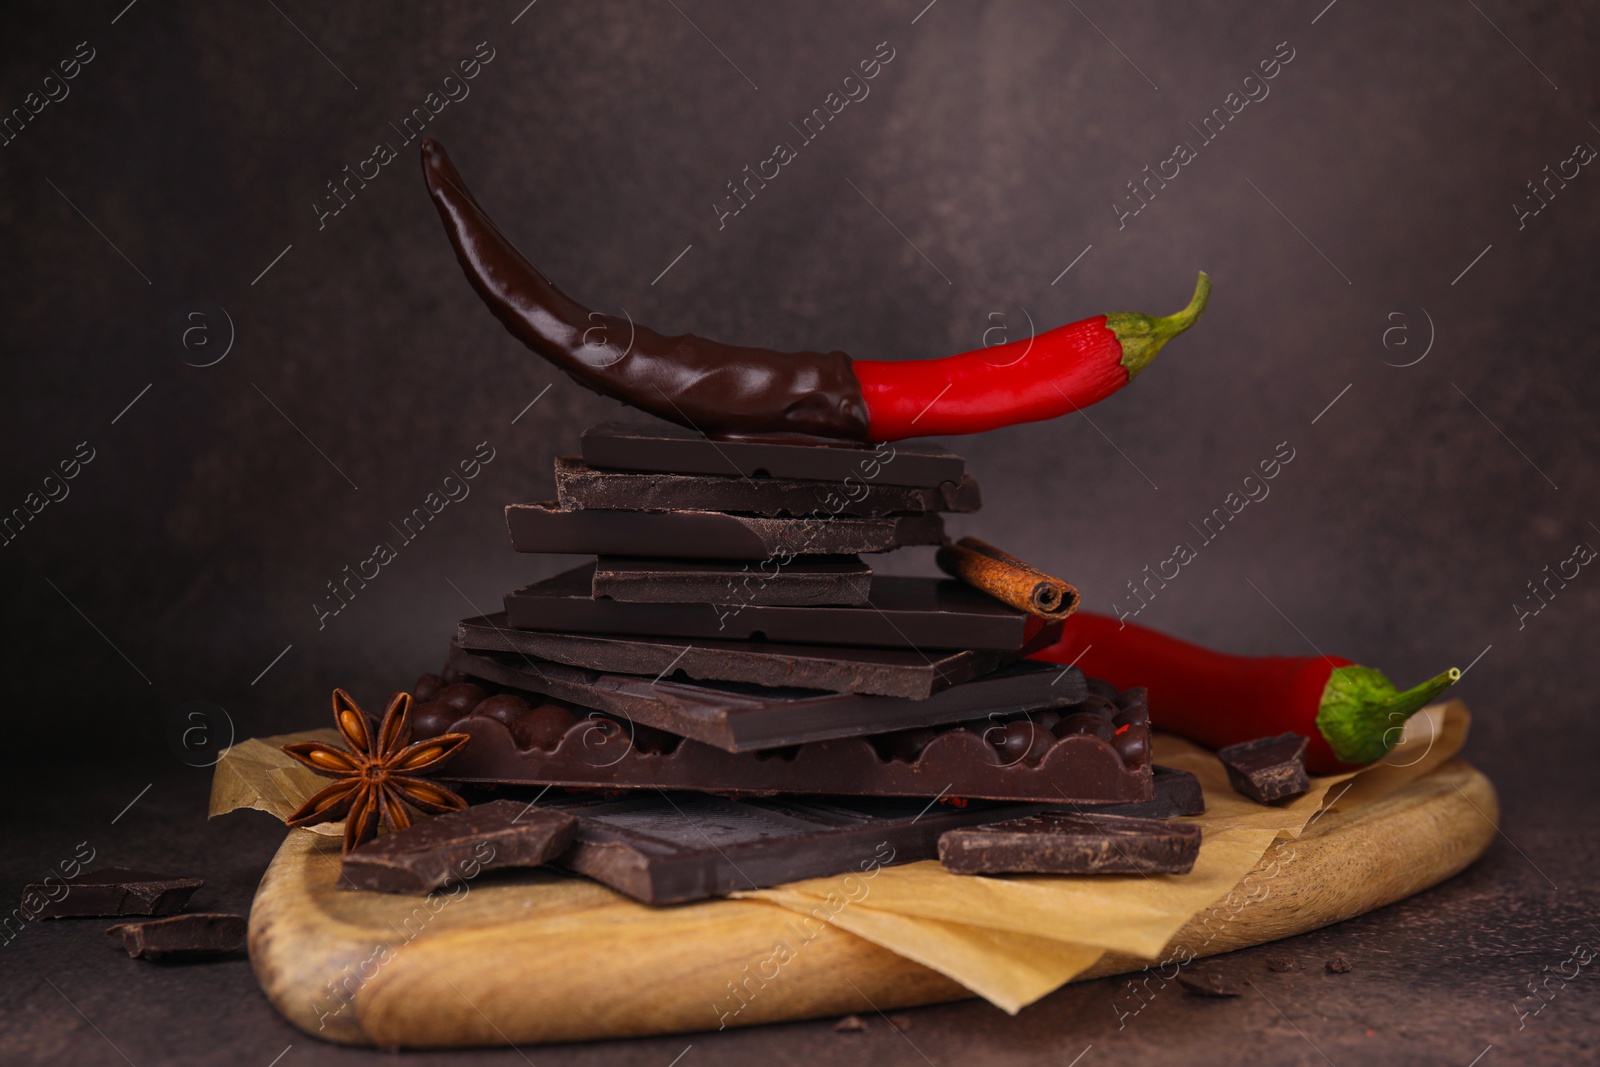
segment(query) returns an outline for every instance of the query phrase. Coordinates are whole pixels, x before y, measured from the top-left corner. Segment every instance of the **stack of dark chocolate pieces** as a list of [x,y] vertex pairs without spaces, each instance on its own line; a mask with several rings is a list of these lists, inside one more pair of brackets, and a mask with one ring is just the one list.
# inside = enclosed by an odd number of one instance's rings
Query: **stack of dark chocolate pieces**
[[[557,501],[506,508],[514,550],[596,556],[593,561],[506,595],[504,612],[461,621],[443,677],[419,681],[414,722],[419,738],[450,730],[473,735],[446,775],[468,783],[558,786],[580,821],[581,869],[595,875],[607,848],[643,831],[654,809],[679,825],[695,822],[684,811],[715,808],[717,825],[771,825],[757,836],[803,836],[797,827],[913,824],[937,802],[963,826],[1017,817],[1065,802],[1084,809],[1150,804],[1156,796],[1143,691],[1120,692],[1075,670],[1025,658],[1059,636],[1060,623],[1027,614],[953,578],[875,576],[862,556],[944,541],[942,513],[977,511],[980,493],[962,458],[935,446],[902,443],[872,447],[709,438],[673,427],[606,424],[584,432],[581,455],[556,461]],[[730,889],[700,870],[690,888],[657,885],[645,898],[658,901]],[[838,855],[773,871],[778,881],[855,867]],[[933,857],[937,836],[926,826],[899,838],[915,851],[894,861]],[[636,870],[610,884],[656,885]],[[735,884],[759,861],[747,855]]]

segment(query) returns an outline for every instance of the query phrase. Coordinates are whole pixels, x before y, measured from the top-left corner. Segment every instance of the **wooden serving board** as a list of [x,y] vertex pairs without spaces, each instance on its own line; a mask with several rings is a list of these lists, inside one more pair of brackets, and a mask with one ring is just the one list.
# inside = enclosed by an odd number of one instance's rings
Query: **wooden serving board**
[[[339,889],[339,839],[298,829],[289,834],[260,884],[250,918],[249,950],[257,977],[275,1007],[304,1031],[329,1041],[394,1047],[445,1047],[574,1041],[716,1028],[715,1002],[727,996],[726,980],[787,935],[795,913],[760,900],[727,900],[649,909],[586,880],[539,870],[485,882],[456,896],[402,897]],[[1495,835],[1499,804],[1490,781],[1461,760],[1453,760],[1393,793],[1348,811],[1332,811],[1310,825],[1295,846],[1295,861],[1269,873],[1274,890],[1215,929],[1200,930],[1203,911],[1172,939],[1172,945],[1204,945],[1198,955],[1220,953],[1312,930],[1402,899],[1456,874],[1483,853]],[[738,1014],[739,1025],[868,1011],[864,997],[881,1009],[956,1000],[973,995],[949,978],[842,930],[830,929],[784,966],[780,976]],[[1137,970],[1149,961],[1108,955],[1077,980]]]

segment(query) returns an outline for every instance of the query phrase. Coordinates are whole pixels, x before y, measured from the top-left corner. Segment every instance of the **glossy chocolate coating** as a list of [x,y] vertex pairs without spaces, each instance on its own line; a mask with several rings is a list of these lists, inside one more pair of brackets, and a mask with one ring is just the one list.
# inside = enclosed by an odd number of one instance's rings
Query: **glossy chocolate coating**
[[420,155],[428,188],[467,278],[494,314],[515,337],[587,388],[672,422],[713,435],[797,434],[837,440],[865,441],[869,416],[849,356],[838,351],[781,353],[762,348],[729,345],[691,335],[666,336],[622,318],[590,311],[555,288],[510,242],[479,207],[440,144],[424,138]]

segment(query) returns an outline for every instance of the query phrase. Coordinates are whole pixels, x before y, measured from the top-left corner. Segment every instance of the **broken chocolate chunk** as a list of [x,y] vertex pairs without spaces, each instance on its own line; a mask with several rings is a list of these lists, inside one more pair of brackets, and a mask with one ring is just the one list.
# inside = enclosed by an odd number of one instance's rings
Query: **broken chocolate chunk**
[[469,880],[486,870],[516,867],[536,867],[553,859],[565,850],[576,832],[577,822],[570,814],[511,800],[499,800],[422,821],[400,831],[387,834],[343,856],[343,878],[356,888],[380,892],[424,894],[451,883]]
[[1186,873],[1193,867],[1202,838],[1199,826],[1157,819],[1051,811],[1013,820],[948,831],[939,840],[939,859],[946,869],[958,874],[1019,873],[1114,874],[1123,873]]
[[1266,961],[1268,969],[1276,973],[1283,973],[1298,970],[1298,963],[1295,958],[1287,956],[1269,956]]
[[1309,779],[1304,765],[1308,739],[1300,734],[1287,733],[1228,746],[1217,751],[1217,755],[1226,768],[1231,785],[1237,792],[1261,803],[1269,803],[1301,795],[1309,789]]
[[247,930],[247,921],[243,916],[217,913],[189,913],[169,917],[114,925],[105,932],[119,941],[130,957],[152,961],[162,961],[207,958],[233,953],[243,945]]
[[1328,972],[1338,974],[1348,973],[1353,969],[1352,965],[1343,954],[1337,954],[1325,961],[1325,967]]
[[165,916],[177,914],[204,882],[197,878],[169,876],[113,867],[80,874],[76,879],[54,883],[28,884],[24,890],[22,912],[31,919],[53,918],[139,916]]

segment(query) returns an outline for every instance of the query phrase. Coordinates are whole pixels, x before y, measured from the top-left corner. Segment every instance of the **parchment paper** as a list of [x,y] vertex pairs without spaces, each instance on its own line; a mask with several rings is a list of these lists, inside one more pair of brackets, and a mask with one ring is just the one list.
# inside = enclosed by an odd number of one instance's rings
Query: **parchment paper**
[[[1208,811],[1186,820],[1202,827],[1204,838],[1194,870],[1184,875],[1082,876],[1025,875],[994,877],[952,875],[934,860],[875,870],[864,896],[840,884],[844,876],[816,879],[734,895],[808,914],[825,914],[840,928],[950,977],[1008,1012],[1015,1012],[1091,967],[1106,950],[1152,960],[1193,916],[1227,896],[1258,863],[1276,838],[1297,838],[1322,810],[1344,810],[1368,803],[1424,775],[1454,756],[1465,742],[1471,717],[1459,700],[1426,708],[1409,719],[1401,742],[1386,760],[1354,773],[1314,778],[1309,793],[1281,805],[1260,805],[1234,792],[1213,752],[1162,733],[1154,738],[1155,762],[1195,773],[1201,783]],[[307,739],[339,743],[336,731],[328,729],[244,741],[227,749],[215,769],[209,814],[254,807],[283,819],[327,781],[282,754],[279,745]],[[819,907],[831,893],[852,902],[842,908]],[[342,822],[310,827],[322,834],[342,834]]]

